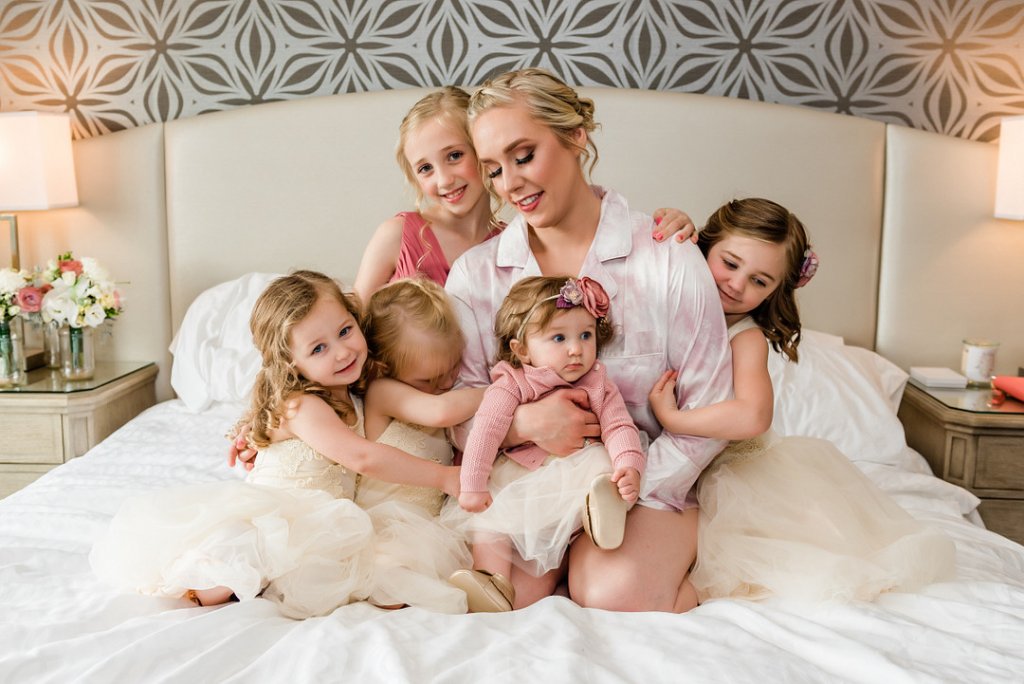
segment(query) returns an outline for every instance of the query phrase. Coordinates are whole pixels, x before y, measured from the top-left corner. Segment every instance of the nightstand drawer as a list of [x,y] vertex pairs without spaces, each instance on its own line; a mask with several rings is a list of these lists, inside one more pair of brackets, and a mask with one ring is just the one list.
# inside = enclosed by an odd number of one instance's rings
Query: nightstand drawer
[[977,442],[977,461],[973,486],[978,488],[1024,490],[1024,437],[1004,435],[980,435]]
[[3,411],[0,415],[0,433],[4,437],[0,446],[0,462],[9,463],[34,463],[57,464],[63,463],[63,444],[61,416],[56,414],[34,414]]
[[1024,543],[1024,500],[983,499],[979,507],[979,512],[986,526],[990,530],[1020,543]]

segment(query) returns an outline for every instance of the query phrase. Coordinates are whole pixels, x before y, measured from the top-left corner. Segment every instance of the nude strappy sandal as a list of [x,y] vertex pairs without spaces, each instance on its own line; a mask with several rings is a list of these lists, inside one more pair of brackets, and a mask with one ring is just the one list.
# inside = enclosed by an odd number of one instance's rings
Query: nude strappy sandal
[[626,514],[630,505],[620,495],[617,487],[608,474],[602,474],[593,480],[585,502],[582,519],[584,530],[599,549],[612,550],[618,548],[623,543]]
[[473,569],[460,569],[449,575],[449,583],[465,592],[467,596],[469,612],[475,613],[482,612],[507,612],[513,609],[515,594],[514,588],[509,580],[501,574]]

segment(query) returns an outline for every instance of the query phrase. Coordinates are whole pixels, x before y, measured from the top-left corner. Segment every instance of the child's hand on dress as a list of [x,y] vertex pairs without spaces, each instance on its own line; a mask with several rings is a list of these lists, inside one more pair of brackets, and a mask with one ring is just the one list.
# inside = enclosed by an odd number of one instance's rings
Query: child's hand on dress
[[694,244],[697,240],[697,230],[692,220],[686,213],[674,208],[659,208],[653,214],[655,225],[652,235],[655,241],[661,242],[674,235],[676,242],[680,243],[690,239]]
[[483,511],[491,505],[492,499],[489,492],[463,492],[458,495],[459,505],[468,512],[479,512]]
[[665,418],[678,409],[675,391],[675,384],[678,371],[670,370],[664,372],[655,384],[649,394],[649,402],[654,413],[662,425],[668,422]]
[[632,504],[636,502],[639,495],[640,479],[640,475],[637,469],[632,467],[624,467],[616,470],[611,477],[611,481],[617,485],[619,494],[627,503]]

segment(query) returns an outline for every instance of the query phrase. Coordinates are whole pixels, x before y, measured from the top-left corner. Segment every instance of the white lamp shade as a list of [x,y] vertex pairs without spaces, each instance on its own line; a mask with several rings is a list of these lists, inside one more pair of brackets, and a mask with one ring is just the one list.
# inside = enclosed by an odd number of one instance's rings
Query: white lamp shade
[[70,118],[65,114],[36,112],[0,112],[0,211],[38,210],[77,206],[78,200],[72,152]]
[[1004,117],[1001,122],[995,214],[997,218],[1024,220],[1024,115],[1019,116]]

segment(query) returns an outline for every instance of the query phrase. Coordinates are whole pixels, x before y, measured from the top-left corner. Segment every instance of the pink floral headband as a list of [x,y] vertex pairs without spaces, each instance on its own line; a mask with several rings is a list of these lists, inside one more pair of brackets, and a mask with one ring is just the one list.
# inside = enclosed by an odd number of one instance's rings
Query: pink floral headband
[[805,286],[811,280],[818,270],[819,264],[819,259],[817,255],[812,249],[809,248],[804,251],[804,258],[801,264],[798,281],[795,287],[798,288]]
[[516,339],[522,339],[522,335],[527,325],[540,305],[546,302],[555,300],[556,309],[570,309],[581,306],[596,319],[601,319],[607,316],[610,308],[610,300],[602,285],[596,281],[587,277],[583,277],[578,279],[568,278],[557,294],[540,300],[533,305],[523,320],[516,334]]

